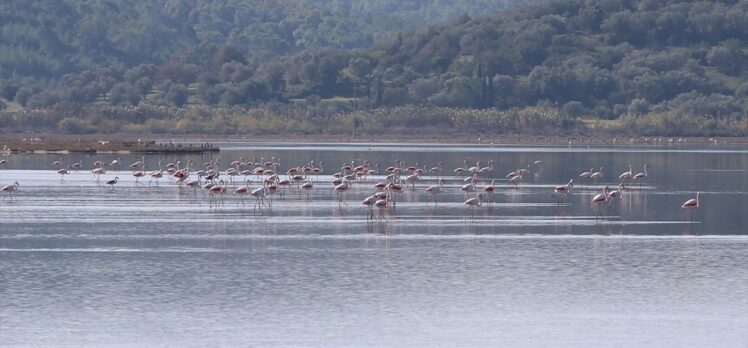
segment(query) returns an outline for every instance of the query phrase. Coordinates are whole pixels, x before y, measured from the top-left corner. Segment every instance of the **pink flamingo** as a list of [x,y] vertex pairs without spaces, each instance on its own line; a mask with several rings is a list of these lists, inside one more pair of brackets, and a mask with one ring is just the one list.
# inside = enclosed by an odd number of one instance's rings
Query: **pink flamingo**
[[560,206],[560,202],[567,199],[569,194],[571,193],[574,185],[573,184],[573,179],[572,177],[566,185],[558,186],[554,187],[554,192],[552,195],[557,198],[557,202]]
[[437,200],[436,199],[436,195],[441,193],[444,192],[444,188],[443,184],[445,183],[444,179],[439,179],[439,184],[437,185],[433,185],[427,188],[425,191],[431,195],[427,201],[427,205],[433,196],[433,199],[436,205]]
[[609,187],[605,186],[602,194],[599,194],[595,195],[591,201],[591,204],[595,204],[597,205],[597,209],[596,218],[599,218],[599,214],[601,205],[608,200],[608,195],[610,191]]
[[685,209],[689,209],[686,211],[688,211],[690,218],[691,222],[693,219],[693,209],[699,208],[700,205],[699,200],[700,192],[697,192],[696,198],[694,199],[690,199],[683,203],[681,207],[681,208]]
[[[493,193],[494,193],[496,189],[495,185],[495,181],[496,180],[492,179],[491,184],[483,189],[487,194],[491,202],[493,202]],[[491,162],[490,160],[489,163]]]
[[246,186],[242,186],[237,188],[233,191],[233,193],[239,195],[240,199],[238,200],[236,204],[238,205],[240,201],[244,207],[245,204],[244,197],[245,196],[249,194],[249,189],[248,184],[249,186],[249,182],[247,179],[245,182]]

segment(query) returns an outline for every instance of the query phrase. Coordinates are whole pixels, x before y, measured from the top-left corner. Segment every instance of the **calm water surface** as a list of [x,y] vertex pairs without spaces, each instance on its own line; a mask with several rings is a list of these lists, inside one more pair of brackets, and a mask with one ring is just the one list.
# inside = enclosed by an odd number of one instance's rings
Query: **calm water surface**
[[[101,179],[121,178],[114,190],[91,179],[91,162],[118,158],[126,165],[138,159],[135,155],[63,155],[66,164],[82,160],[85,169],[61,179],[50,166],[60,155],[12,155],[0,174],[0,186],[19,181],[19,191],[0,204],[0,347],[135,347],[168,346],[203,347],[453,347],[457,346],[566,347],[748,347],[748,148],[724,146],[570,147],[453,146],[376,144],[331,145],[321,144],[225,143],[220,153],[201,156],[145,156],[149,169],[174,160],[204,162],[220,157],[224,165],[237,158],[279,158],[282,170],[314,160],[324,167],[309,197],[294,189],[273,200],[272,209],[254,209],[251,198],[243,206],[233,194],[226,194],[223,204],[210,204],[201,191],[181,190],[166,178],[149,186],[147,178],[136,186],[129,170],[109,171]],[[344,163],[366,159],[384,168],[399,160],[430,167],[442,160],[448,189],[434,206],[422,190],[437,180],[426,175],[415,191],[399,195],[397,205],[370,222],[360,201],[374,191],[371,187],[382,175],[354,183],[342,206],[331,193],[330,176]],[[450,174],[465,161],[495,161],[493,174],[481,178],[481,186],[496,178],[497,192],[472,216],[463,210],[462,178]],[[589,201],[605,185],[617,186],[615,178],[631,164],[638,173],[647,162],[650,176],[640,185],[630,185],[617,207],[620,217],[606,207],[598,220]],[[578,181],[568,203],[559,206],[551,195],[552,189],[583,171],[603,166],[604,179],[595,185]],[[540,159],[517,189],[511,189],[503,175]],[[702,191],[701,204],[691,224],[679,205]]]

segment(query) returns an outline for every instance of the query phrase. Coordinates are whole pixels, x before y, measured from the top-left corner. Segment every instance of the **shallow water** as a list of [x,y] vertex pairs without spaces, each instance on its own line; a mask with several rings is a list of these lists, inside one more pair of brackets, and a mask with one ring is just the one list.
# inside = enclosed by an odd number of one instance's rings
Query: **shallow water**
[[[251,198],[242,204],[229,192],[221,203],[211,204],[201,191],[181,190],[166,179],[149,185],[147,179],[137,186],[128,170],[110,171],[101,179],[121,178],[114,189],[94,182],[88,170],[93,160],[135,162],[137,155],[63,155],[66,164],[83,160],[85,169],[61,179],[48,165],[60,155],[12,155],[6,169],[0,169],[0,186],[19,180],[19,192],[0,203],[0,346],[254,346],[289,347],[304,346],[429,347],[436,346],[673,347],[748,346],[748,232],[748,149],[740,146],[549,147],[400,145],[392,144],[315,145],[225,143],[220,153],[202,156],[146,156],[147,167],[176,160],[205,162],[220,156],[224,164],[239,158],[279,157],[282,170],[314,160],[325,164],[309,197],[295,189],[273,199],[272,209],[254,209]],[[398,159],[431,167],[443,160],[447,190],[434,205],[422,191],[436,179],[427,175],[415,191],[399,194],[397,205],[370,221],[359,201],[373,192],[372,183],[383,180],[381,175],[354,184],[341,205],[331,193],[330,176],[343,163],[366,159],[385,168]],[[450,174],[465,160],[494,161],[497,192],[471,214],[463,209],[462,178]],[[599,219],[589,201],[605,185],[616,186],[618,173],[628,170],[629,162],[638,173],[645,162],[650,165],[649,176],[640,184],[630,185],[615,210],[604,206]],[[551,195],[552,189],[591,167],[604,167],[605,177],[599,184],[577,182],[569,201],[559,205]],[[537,160],[543,162],[515,189],[511,189],[503,175]],[[701,191],[701,206],[690,221],[679,205]]]

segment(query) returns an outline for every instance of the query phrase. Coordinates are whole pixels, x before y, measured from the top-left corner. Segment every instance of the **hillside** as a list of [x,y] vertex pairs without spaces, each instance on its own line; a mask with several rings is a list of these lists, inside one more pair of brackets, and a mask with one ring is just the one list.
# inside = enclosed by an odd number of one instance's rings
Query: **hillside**
[[[367,120],[383,113],[413,118],[402,127],[424,126],[434,121],[423,115],[434,108],[455,108],[467,110],[494,109],[506,119],[512,119],[501,110],[548,110],[559,118],[548,125],[573,129],[599,125],[640,133],[745,135],[748,130],[748,0],[688,2],[671,0],[589,2],[581,0],[556,0],[537,5],[519,7],[508,12],[475,17],[461,16],[449,25],[435,25],[382,38],[368,49],[312,48],[267,60],[258,60],[256,55],[246,55],[234,45],[215,46],[206,51],[180,55],[161,64],[142,64],[129,69],[117,66],[68,75],[52,88],[34,89],[18,81],[5,81],[0,97],[12,99],[25,108],[52,107],[62,102],[90,103],[98,108],[122,105],[181,107],[185,105],[208,105],[250,108],[263,115],[282,115],[279,128],[314,132],[325,131],[319,122],[354,111],[361,115],[345,121],[366,128]],[[481,131],[507,131],[495,119],[476,128]],[[444,116],[441,127],[464,130],[454,116]],[[208,111],[203,111],[202,125],[217,119]],[[580,122],[579,117],[599,119],[596,123]],[[309,127],[286,127],[289,120]],[[25,122],[19,115],[12,120],[20,125]],[[61,114],[51,118],[50,125],[60,120]]]
[[401,30],[407,30],[430,24],[447,22],[463,13],[474,13],[504,9],[524,0],[485,0],[462,2],[435,0],[413,0],[404,2],[392,0],[359,0],[345,1],[323,0],[270,1],[260,0],[44,0],[36,1],[4,0],[0,5],[0,79],[14,78],[30,83],[43,83],[56,80],[66,73],[76,73],[89,69],[114,67],[127,69],[142,64],[162,64],[174,59],[206,65],[205,56],[223,46],[230,46],[248,62],[261,62],[309,48],[368,48],[376,39]]

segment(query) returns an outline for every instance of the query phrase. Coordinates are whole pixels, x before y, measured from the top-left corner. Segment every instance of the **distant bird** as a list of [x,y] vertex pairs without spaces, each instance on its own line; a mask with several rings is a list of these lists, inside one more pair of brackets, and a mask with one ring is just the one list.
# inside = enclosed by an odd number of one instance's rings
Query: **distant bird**
[[598,180],[600,180],[603,176],[603,171],[604,167],[600,167],[599,171],[592,173],[589,177],[593,182],[593,184],[597,184]]
[[601,205],[607,201],[610,190],[608,186],[604,186],[603,192],[604,193],[595,195],[591,201],[591,204],[596,204],[597,206],[596,218],[600,217],[599,216],[600,209]]
[[0,191],[4,193],[3,201],[4,199],[5,201],[6,196],[8,196],[12,202],[12,193],[17,191],[19,184],[17,181],[12,184],[4,186],[0,189]]
[[136,178],[136,179],[135,183],[137,184],[140,177],[144,177],[145,175],[146,174],[142,171],[134,171],[133,173],[132,171],[132,176]]
[[581,172],[583,173],[579,174],[579,177],[586,181],[590,180],[590,176],[594,173],[594,168],[590,168],[590,170],[589,171]]
[[691,222],[693,219],[693,209],[699,208],[700,204],[699,200],[700,192],[697,192],[696,198],[694,199],[690,199],[683,203],[681,207],[681,208],[686,209],[687,209]]
[[110,185],[112,191],[114,189],[114,185],[118,183],[119,178],[117,177],[115,177],[115,178],[106,182],[107,185]]
[[493,178],[491,181],[491,184],[483,188],[484,192],[486,192],[489,198],[490,202],[493,202],[493,193],[494,193],[496,189],[495,185],[495,181]]
[[68,175],[69,174],[69,170],[66,168],[62,168],[57,171],[57,175],[58,174],[61,176],[60,181],[63,181],[64,175]]
[[373,207],[376,203],[378,199],[377,195],[373,195],[366,198],[362,201],[362,205],[367,207],[369,210],[369,215],[367,215],[367,220],[370,219],[374,219]]
[[475,217],[474,216],[473,208],[477,206],[478,207],[482,206],[482,194],[479,193],[476,197],[468,199],[464,202],[465,209],[467,214],[467,210],[470,210],[471,216]]
[[518,174],[510,178],[509,181],[510,184],[514,185],[514,188],[518,188],[518,186],[522,179],[522,175],[519,169],[517,171]]
[[347,191],[349,187],[348,183],[344,181],[340,184],[334,187],[332,190],[336,192],[338,196],[338,201],[340,205],[341,202],[347,205],[343,198],[343,193]]
[[616,208],[615,204],[613,204],[614,202],[619,201],[623,198],[623,191],[625,190],[625,186],[621,183],[619,185],[617,190],[609,192],[608,195],[609,203],[608,201],[608,206],[613,208],[614,211],[616,215],[620,215]]
[[648,164],[645,163],[644,166],[644,172],[642,173],[643,172],[638,173],[633,176],[632,180],[638,182],[640,186],[641,184],[641,183],[648,175],[647,168],[648,170]]
[[552,195],[557,199],[557,203],[560,204],[561,202],[562,201],[567,199],[569,194],[571,193],[574,185],[573,184],[573,178],[569,180],[569,181],[566,185],[558,186],[557,185],[554,189],[554,193]]
[[444,185],[444,179],[439,179],[439,184],[437,185],[433,185],[427,188],[425,191],[430,194],[429,200],[427,200],[427,203],[433,198],[435,205],[436,203],[436,195],[444,192],[444,188],[443,183]]
[[629,180],[631,180],[633,176],[632,167],[630,163],[629,170],[629,171],[621,173],[619,176],[620,181],[623,182]]

